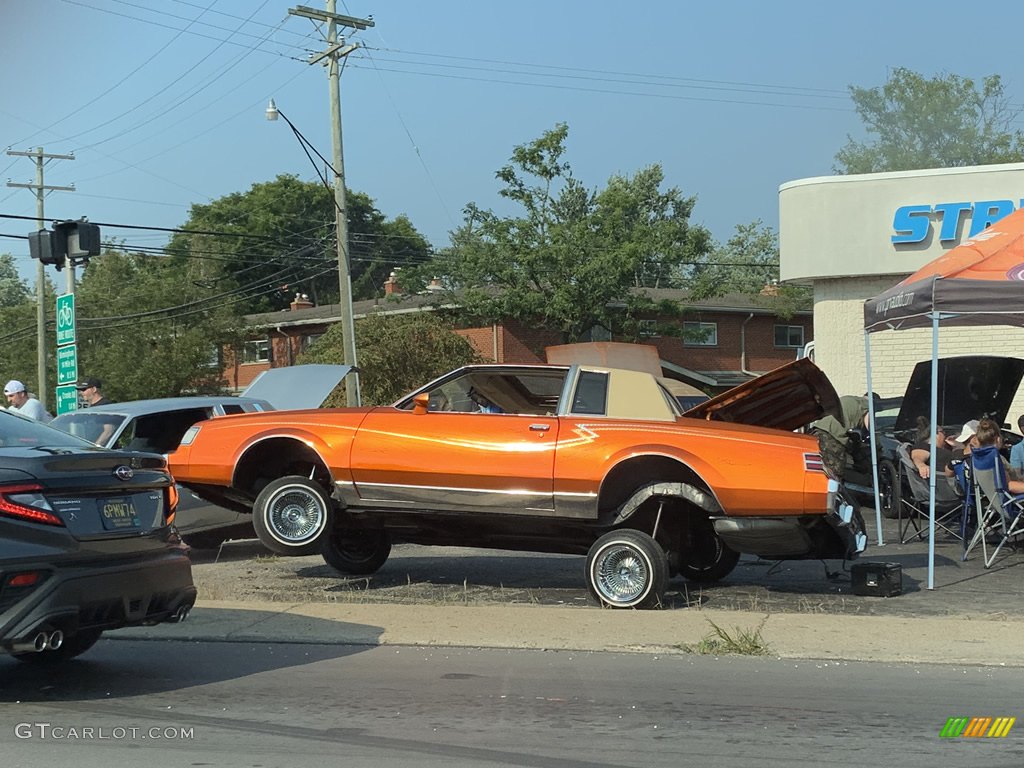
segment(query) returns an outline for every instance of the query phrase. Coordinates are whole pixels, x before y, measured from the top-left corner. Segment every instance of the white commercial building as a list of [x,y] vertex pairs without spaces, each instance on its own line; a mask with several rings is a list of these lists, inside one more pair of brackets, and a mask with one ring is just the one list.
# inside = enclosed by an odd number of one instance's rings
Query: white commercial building
[[[789,182],[780,186],[780,279],[813,285],[815,362],[827,374],[840,394],[863,394],[866,384],[863,302],[885,290],[987,226],[1024,205],[1024,163],[843,176],[816,177]],[[872,388],[884,397],[902,395],[912,369],[918,361],[931,359],[932,333],[930,329],[877,332],[871,335]],[[1024,329],[994,326],[978,328],[939,328],[939,356],[990,354],[1024,357]],[[1013,423],[1024,410],[1024,396],[1020,392],[1007,419]]]

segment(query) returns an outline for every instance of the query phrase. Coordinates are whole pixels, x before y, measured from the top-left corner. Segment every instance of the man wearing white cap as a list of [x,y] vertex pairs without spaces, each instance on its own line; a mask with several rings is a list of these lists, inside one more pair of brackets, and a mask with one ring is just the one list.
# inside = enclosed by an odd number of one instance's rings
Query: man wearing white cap
[[48,423],[52,418],[38,399],[30,396],[24,384],[17,380],[10,380],[3,389],[9,404],[7,408],[44,423]]

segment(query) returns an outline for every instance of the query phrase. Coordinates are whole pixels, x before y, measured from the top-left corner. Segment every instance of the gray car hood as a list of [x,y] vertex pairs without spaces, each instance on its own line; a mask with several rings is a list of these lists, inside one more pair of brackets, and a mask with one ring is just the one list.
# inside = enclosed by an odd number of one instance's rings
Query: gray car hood
[[271,369],[260,373],[241,395],[268,401],[276,410],[294,410],[319,408],[335,388],[353,368],[347,365],[315,364],[306,364]]

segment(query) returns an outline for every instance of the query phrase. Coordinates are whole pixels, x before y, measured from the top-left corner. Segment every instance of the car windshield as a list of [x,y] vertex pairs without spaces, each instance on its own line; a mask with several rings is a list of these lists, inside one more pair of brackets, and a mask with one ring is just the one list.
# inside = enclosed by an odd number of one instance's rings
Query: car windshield
[[81,447],[84,442],[71,435],[30,419],[13,414],[3,410],[0,414],[0,447],[19,447],[58,446]]
[[128,417],[120,414],[108,413],[91,413],[87,410],[66,413],[58,416],[50,422],[51,426],[62,431],[93,443],[101,443],[101,435],[109,438]]

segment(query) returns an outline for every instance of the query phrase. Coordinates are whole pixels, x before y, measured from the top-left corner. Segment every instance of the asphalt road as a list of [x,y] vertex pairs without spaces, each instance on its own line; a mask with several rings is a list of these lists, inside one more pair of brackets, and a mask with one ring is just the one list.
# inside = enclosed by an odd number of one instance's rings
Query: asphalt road
[[103,641],[87,656],[55,675],[0,657],[0,750],[5,765],[92,768],[111,765],[182,766],[437,766],[473,767],[495,765],[565,768],[635,766],[890,766],[1018,766],[1024,763],[1024,726],[1003,738],[940,739],[939,733],[950,716],[1019,716],[1024,669],[599,653],[225,643]]

